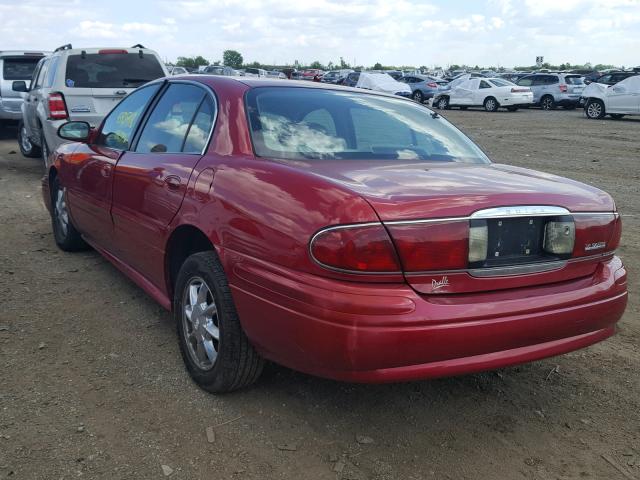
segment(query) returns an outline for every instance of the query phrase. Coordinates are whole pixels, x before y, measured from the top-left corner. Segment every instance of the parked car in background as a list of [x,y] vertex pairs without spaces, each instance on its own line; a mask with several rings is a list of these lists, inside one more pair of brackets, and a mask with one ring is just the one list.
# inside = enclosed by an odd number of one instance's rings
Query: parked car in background
[[205,74],[214,75],[233,76],[238,75],[238,72],[232,68],[227,66],[216,65],[212,65],[205,68],[201,73]]
[[385,73],[392,77],[395,80],[400,81],[404,75],[405,75],[403,71],[397,70],[386,70],[381,72],[381,73]]
[[433,97],[432,105],[440,109],[447,109],[455,106],[463,109],[473,106],[482,106],[486,111],[494,112],[503,107],[510,111],[515,111],[520,107],[533,105],[533,94],[529,88],[519,86],[500,78],[471,78],[446,91],[439,92]]
[[385,73],[381,73],[361,72],[356,85],[357,88],[367,89],[405,97],[411,97],[412,92],[410,87],[406,84],[395,80],[390,76]]
[[172,75],[184,75],[189,74],[189,71],[184,67],[183,67],[176,66],[171,68],[170,73]]
[[49,165],[49,153],[63,141],[57,134],[59,126],[69,120],[87,121],[92,127],[97,127],[105,116],[120,100],[140,86],[152,80],[169,75],[167,69],[156,52],[141,45],[136,45],[130,48],[74,48],[69,44],[56,49],[52,54],[41,59],[34,71],[30,87],[25,80],[12,83],[14,91],[23,92],[25,97],[22,107],[22,120],[18,133],[18,141],[22,154],[28,157],[42,156],[45,165]]
[[277,70],[267,71],[267,76],[270,78],[286,79],[288,77],[282,72]]
[[143,86],[118,104],[95,132],[84,121],[62,124],[59,135],[76,143],[59,146],[43,183],[43,199],[51,214],[54,240],[62,250],[77,250],[89,243],[174,316],[182,358],[194,382],[210,392],[226,392],[252,384],[259,376],[266,359],[306,373],[346,381],[371,382],[407,381],[494,369],[566,353],[599,342],[613,335],[627,304],[627,272],[616,252],[621,234],[620,219],[612,196],[590,185],[518,167],[492,164],[479,147],[441,116],[412,101],[364,90],[346,89],[331,85],[197,75],[188,83],[172,77]]
[[22,120],[22,108],[23,99],[21,93],[13,90],[13,83],[16,81],[24,81],[27,87],[29,87],[32,76],[38,62],[45,56],[46,52],[32,51],[0,51],[0,122],[7,120]]
[[314,79],[322,77],[324,73],[322,70],[318,69],[304,69],[300,74],[298,78],[298,79],[303,80],[314,80]]
[[595,82],[592,83],[586,87],[583,93],[585,100],[585,113],[588,119],[600,119],[608,115],[615,119],[619,119],[626,115],[640,115],[640,75],[636,75],[627,78],[612,86]]
[[502,73],[495,76],[497,78],[501,78],[505,80],[509,81],[513,83],[517,83],[520,79],[531,74],[528,72],[525,73],[521,72],[509,72],[505,73]]
[[411,75],[406,75],[398,80],[409,85],[412,91],[412,98],[417,102],[421,103],[433,97],[447,82],[437,78],[424,75],[415,74]]
[[267,77],[268,75],[266,70],[259,68],[245,68],[243,72],[243,76],[250,77]]
[[538,105],[545,110],[551,110],[561,106],[566,109],[571,109],[576,108],[585,85],[581,76],[577,74],[538,73],[526,76],[517,81],[517,85],[530,88],[533,93],[534,100],[534,104]]
[[640,73],[633,71],[616,71],[601,75],[594,79],[593,81],[597,83],[608,85],[614,85],[627,78],[638,75]]
[[360,71],[355,71],[350,73],[340,81],[336,82],[339,84],[346,86],[352,87],[356,87],[357,84],[361,73]]
[[326,83],[338,84],[342,80],[349,74],[354,71],[350,69],[343,69],[341,70],[333,70],[325,73],[321,78],[321,82]]

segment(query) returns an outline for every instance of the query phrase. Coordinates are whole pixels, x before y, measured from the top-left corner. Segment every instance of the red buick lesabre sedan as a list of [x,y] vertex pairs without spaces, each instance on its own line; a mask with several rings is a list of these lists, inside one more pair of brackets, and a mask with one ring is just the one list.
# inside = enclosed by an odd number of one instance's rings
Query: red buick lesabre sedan
[[265,359],[314,375],[355,382],[403,381],[468,373],[531,361],[588,346],[612,335],[627,303],[626,272],[616,253],[622,226],[612,197],[593,187],[545,173],[491,163],[482,151],[443,117],[412,101],[378,93],[306,82],[199,76],[164,79],[139,88],[118,104],[95,131],[82,121],[65,123],[58,134],[71,142],[58,148],[43,186],[57,244],[66,251],[91,245],[175,316],[183,360],[196,382],[208,391],[223,392],[246,386],[258,379]]

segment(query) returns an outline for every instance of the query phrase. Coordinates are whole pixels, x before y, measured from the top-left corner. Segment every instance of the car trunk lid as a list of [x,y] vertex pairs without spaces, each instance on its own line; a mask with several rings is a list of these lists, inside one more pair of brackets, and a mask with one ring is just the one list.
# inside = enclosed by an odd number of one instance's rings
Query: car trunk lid
[[[397,164],[385,162],[344,162],[324,161],[314,163],[311,168],[316,173],[347,186],[357,192],[370,203],[387,229],[399,252],[406,280],[418,292],[428,294],[462,293],[522,287],[569,280],[594,274],[599,259],[586,254],[587,260],[574,261],[567,255],[549,256],[543,250],[547,222],[574,222],[576,246],[587,238],[580,228],[595,228],[588,222],[599,222],[601,214],[605,224],[615,218],[613,201],[609,195],[594,187],[552,175],[517,167],[496,164],[482,165],[429,163]],[[444,268],[430,267],[423,271],[407,264],[432,265],[416,257],[403,256],[404,245],[413,241],[449,241],[447,235],[451,236],[451,248],[467,248],[468,237],[455,239],[461,223],[466,232],[476,222],[482,222],[487,230],[487,262],[467,263],[467,249],[448,264],[446,257],[441,263]],[[501,216],[474,218],[476,214],[501,208]],[[608,242],[606,227],[601,231],[589,230],[599,241]],[[443,258],[450,254],[438,249],[430,251]],[[465,265],[460,265],[460,255],[464,256]],[[592,253],[601,254],[603,250],[596,248]],[[588,215],[593,212],[595,220]]]

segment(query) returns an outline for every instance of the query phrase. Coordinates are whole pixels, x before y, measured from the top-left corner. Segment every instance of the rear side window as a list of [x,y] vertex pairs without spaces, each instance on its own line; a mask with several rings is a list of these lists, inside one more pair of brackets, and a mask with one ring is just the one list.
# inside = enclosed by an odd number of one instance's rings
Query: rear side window
[[565,79],[566,84],[573,85],[582,85],[583,83],[583,77],[581,76],[575,75],[577,76],[566,76]]
[[480,86],[479,88],[483,89],[487,88],[491,88],[491,85],[487,82],[483,80],[480,82]]
[[206,96],[199,109],[189,129],[183,150],[184,153],[202,153],[206,145],[212,128],[215,115],[215,107],[210,97]]
[[533,82],[533,77],[525,77],[518,80],[517,84],[521,86],[532,86]]
[[559,78],[556,76],[545,76],[544,79],[544,84],[548,85],[552,85],[558,83],[559,83]]
[[48,66],[46,76],[44,80],[44,87],[47,88],[51,87],[55,81],[56,72],[60,57],[55,56],[51,59]]
[[129,148],[132,136],[137,124],[147,105],[159,88],[161,84],[154,84],[135,91],[121,101],[109,114],[105,120],[99,137],[96,143],[111,148],[118,150],[125,150]]
[[3,58],[3,78],[6,80],[31,80],[35,69],[38,63],[42,57],[28,57],[24,58]]
[[151,113],[143,129],[134,151],[142,153],[176,153],[182,151],[187,133],[205,95],[204,91],[200,88],[192,85],[182,84],[171,84]]
[[137,87],[150,81],[164,76],[164,72],[155,55],[145,54],[141,56],[137,53],[111,53],[103,54],[68,55],[66,67],[65,85],[70,88],[102,88]]

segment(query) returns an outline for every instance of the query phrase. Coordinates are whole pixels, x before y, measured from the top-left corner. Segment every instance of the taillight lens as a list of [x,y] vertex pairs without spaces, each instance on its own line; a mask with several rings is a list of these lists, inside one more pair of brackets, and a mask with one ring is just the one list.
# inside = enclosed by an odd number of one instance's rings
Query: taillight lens
[[444,222],[389,225],[389,230],[394,240],[404,271],[411,272],[449,270],[463,269],[467,267],[469,251],[469,221],[444,221]]
[[401,269],[397,259],[393,245],[384,227],[380,224],[350,227],[340,227],[323,231],[315,235],[311,240],[310,249],[313,258],[323,266],[335,269],[356,272],[382,272],[386,273],[393,272],[399,272]]
[[575,223],[570,219],[569,221],[548,221],[545,226],[545,231],[543,239],[543,248],[545,252],[557,255],[568,255],[572,253],[574,249],[575,239]]
[[567,86],[566,84],[560,84],[559,86],[560,92],[564,92],[563,93],[567,92],[568,87]]
[[620,216],[612,214],[610,215],[574,215],[576,231],[575,245],[573,251],[573,257],[579,257],[595,255],[614,251],[619,245],[622,227]]
[[49,119],[56,120],[63,119],[67,119],[68,117],[65,101],[63,96],[59,93],[51,93],[48,98]]
[[530,92],[530,88],[516,87],[511,88],[511,90],[512,93],[523,93]]
[[427,86],[431,88],[437,88],[438,85],[434,82],[429,82],[431,83],[427,83]]

